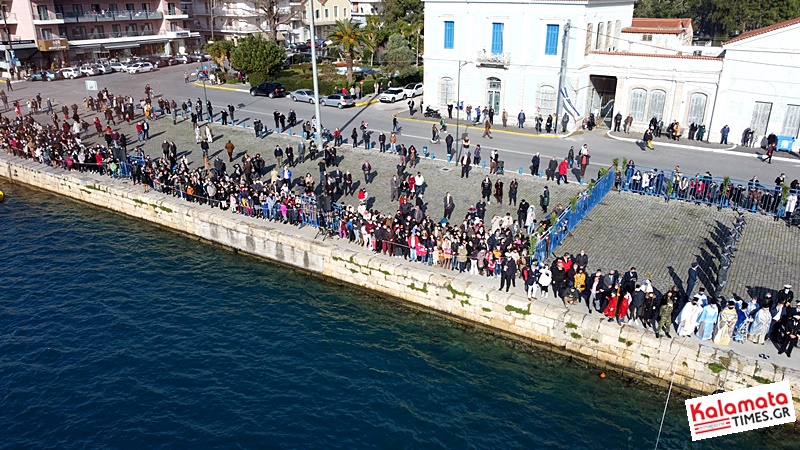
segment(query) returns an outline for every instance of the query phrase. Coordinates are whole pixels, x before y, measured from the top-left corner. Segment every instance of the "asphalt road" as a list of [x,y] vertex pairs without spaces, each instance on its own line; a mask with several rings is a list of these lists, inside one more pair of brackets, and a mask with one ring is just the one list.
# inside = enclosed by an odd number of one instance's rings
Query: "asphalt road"
[[[531,156],[538,151],[547,160],[551,155],[563,159],[572,145],[577,149],[586,142],[592,155],[590,173],[595,173],[599,165],[609,165],[614,157],[633,159],[639,165],[671,170],[678,164],[685,174],[702,173],[709,170],[712,174],[746,180],[756,176],[763,182],[771,183],[780,172],[786,172],[788,181],[800,177],[800,159],[794,154],[778,152],[771,165],[757,159],[758,150],[737,148],[728,151],[714,146],[699,148],[666,146],[665,141],[655,140],[655,151],[642,151],[635,143],[610,139],[602,129],[582,133],[565,138],[544,138],[533,135],[518,133],[511,126],[504,131],[496,119],[493,139],[481,138],[482,127],[460,125],[460,134],[468,133],[473,145],[481,144],[485,159],[493,148],[498,149],[508,172],[517,172],[521,166],[527,174]],[[314,114],[314,106],[284,98],[251,97],[247,91],[247,86],[235,85],[222,89],[201,86],[183,82],[183,71],[193,72],[194,65],[161,68],[153,73],[137,74],[118,73],[91,77],[102,88],[106,87],[113,92],[133,95],[136,99],[144,97],[144,86],[149,83],[156,93],[179,103],[184,100],[209,99],[217,111],[231,102],[235,105],[237,122],[244,119],[248,127],[256,117],[273,129],[272,112],[276,109],[288,115],[289,109],[295,109],[299,120],[308,119]],[[427,146],[438,158],[446,158],[443,133],[441,143],[430,143],[432,121],[423,120],[419,112],[410,117],[406,104],[399,102],[394,104],[377,103],[341,110],[331,107],[321,107],[322,124],[332,130],[338,126],[347,141],[353,128],[366,121],[374,132],[373,141],[377,141],[377,134],[381,131],[388,133],[391,129],[392,114],[398,114],[401,130],[398,142],[419,147]],[[74,80],[60,80],[52,82],[18,82],[13,84],[14,91],[8,94],[11,99],[33,98],[37,92],[58,102],[76,102],[80,105],[87,93],[84,82],[87,78]],[[448,131],[455,134],[455,120],[448,122]],[[633,139],[639,138],[638,133],[629,135]],[[689,141],[682,141],[679,145],[687,145]]]

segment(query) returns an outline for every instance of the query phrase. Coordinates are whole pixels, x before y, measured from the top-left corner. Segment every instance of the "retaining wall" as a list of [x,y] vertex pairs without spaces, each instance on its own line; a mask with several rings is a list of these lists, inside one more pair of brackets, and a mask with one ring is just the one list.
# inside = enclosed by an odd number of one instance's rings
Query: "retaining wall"
[[358,286],[484,327],[535,345],[543,345],[555,351],[661,385],[669,384],[674,372],[674,387],[695,394],[708,394],[717,389],[732,390],[769,382],[787,380],[791,383],[798,417],[800,417],[800,371],[757,359],[736,354],[733,347],[726,351],[682,339],[656,339],[652,333],[635,327],[622,327],[604,320],[597,314],[592,315],[554,305],[534,302],[530,307],[523,295],[500,292],[465,275],[436,270],[341,245],[335,241],[314,240],[312,232],[230,213],[156,193],[144,194],[142,187],[91,174],[64,171],[0,154],[0,176],[28,185],[141,219],[247,253],[301,269],[326,278]]

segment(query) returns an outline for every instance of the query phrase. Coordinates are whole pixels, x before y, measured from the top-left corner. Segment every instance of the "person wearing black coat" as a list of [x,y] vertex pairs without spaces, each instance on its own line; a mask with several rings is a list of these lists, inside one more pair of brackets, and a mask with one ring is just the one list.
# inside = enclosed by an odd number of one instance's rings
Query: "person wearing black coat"
[[585,270],[588,264],[588,256],[585,252],[585,250],[581,249],[579,254],[574,256],[573,261],[574,259],[574,264],[578,267],[584,268],[584,270]]
[[531,175],[534,176],[538,176],[539,172],[540,162],[540,156],[538,152],[532,157],[531,164]]
[[627,290],[628,292],[633,293],[636,288],[636,284],[638,280],[638,275],[635,267],[631,267],[631,269],[623,275],[622,281],[621,285],[623,290]]
[[512,285],[515,287],[515,281],[517,269],[516,263],[513,257],[508,254],[507,253],[503,261],[503,266],[501,280],[500,291],[505,286],[507,293]]

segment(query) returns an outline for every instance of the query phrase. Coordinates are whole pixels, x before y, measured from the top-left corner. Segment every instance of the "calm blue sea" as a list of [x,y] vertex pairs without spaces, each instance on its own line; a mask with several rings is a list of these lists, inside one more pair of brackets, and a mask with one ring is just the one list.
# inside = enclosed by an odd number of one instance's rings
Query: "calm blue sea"
[[[649,387],[614,374],[601,381],[597,369],[499,338],[383,299],[246,257],[109,212],[17,185],[3,184],[6,197],[0,211],[0,448],[344,448],[653,449],[667,389]],[[674,396],[669,406],[660,449],[711,448],[727,449],[795,448],[797,435],[785,430],[759,431],[697,444],[691,444],[682,398]]]

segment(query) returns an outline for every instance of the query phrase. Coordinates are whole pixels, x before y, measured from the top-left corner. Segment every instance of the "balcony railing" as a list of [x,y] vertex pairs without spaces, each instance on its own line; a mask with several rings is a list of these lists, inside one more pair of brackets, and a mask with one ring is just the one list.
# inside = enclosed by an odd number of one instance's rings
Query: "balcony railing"
[[165,17],[170,18],[170,17],[179,16],[188,16],[188,10],[184,9],[174,8],[168,8],[165,14]]
[[245,25],[241,26],[233,25],[227,25],[220,28],[220,32],[245,33],[256,33],[262,30],[253,25]]
[[52,12],[48,12],[48,13],[43,15],[37,14],[33,14],[33,20],[36,21],[46,21],[63,20],[63,14],[59,13]]
[[[4,13],[0,12],[0,14],[4,15],[3,19],[4,20],[8,23],[17,23],[17,17],[15,13],[7,13],[9,12]],[[1,23],[3,21],[1,20],[0,20]]]
[[201,15],[210,15],[210,10],[203,5],[191,5],[193,6],[184,7],[184,11],[188,14],[192,16]]
[[495,53],[487,52],[484,50],[480,50],[482,51],[478,51],[476,59],[478,65],[490,67],[506,67],[510,65],[510,53]]
[[142,20],[161,19],[163,14],[159,11],[126,11],[115,11],[93,12],[86,13],[68,12],[63,14],[65,22],[81,22],[79,23],[90,22],[117,21],[134,20]]
[[90,40],[107,39],[132,37],[154,36],[158,34],[155,30],[123,30],[118,32],[102,33],[72,33],[70,41],[83,40]]

